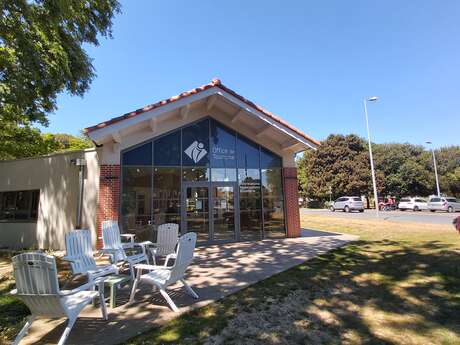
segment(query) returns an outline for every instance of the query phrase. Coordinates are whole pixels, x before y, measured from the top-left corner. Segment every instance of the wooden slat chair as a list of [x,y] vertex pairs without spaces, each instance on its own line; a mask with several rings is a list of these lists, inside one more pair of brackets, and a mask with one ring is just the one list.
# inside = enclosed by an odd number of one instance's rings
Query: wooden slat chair
[[179,225],[174,223],[166,223],[158,226],[157,233],[157,240],[150,249],[152,256],[154,265],[156,265],[156,256],[166,256],[164,265],[167,266],[169,259],[175,258],[175,251],[177,243],[178,243]]
[[[180,237],[178,243],[176,253],[176,259],[173,266],[169,267],[161,266],[140,264],[135,266],[137,270],[137,275],[133,285],[130,297],[130,304],[134,301],[135,294],[139,283],[146,283],[158,288],[160,292],[172,309],[173,311],[178,312],[179,310],[166,291],[167,287],[179,281],[182,283],[188,293],[194,298],[199,298],[195,291],[188,285],[184,279],[185,272],[193,260],[195,246],[197,237],[196,233],[190,232]],[[148,270],[149,272],[145,274],[141,274],[143,270]]]
[[135,276],[134,265],[143,262],[149,263],[148,258],[145,252],[145,246],[140,246],[142,249],[142,253],[135,254],[127,256],[121,240],[120,232],[117,221],[104,221],[102,224],[102,233],[103,247],[100,251],[111,256],[112,263],[116,264],[120,263],[125,263],[129,265],[130,273],[133,280]]
[[115,264],[107,265],[96,265],[96,263],[93,255],[91,235],[90,230],[74,230],[66,234],[65,238],[66,252],[66,256],[63,257],[64,260],[69,261],[73,274],[80,274],[87,275],[89,282],[99,277],[111,274],[118,274],[118,269]]
[[[86,305],[90,304],[95,297],[99,296],[102,315],[105,320],[107,320],[107,313],[104,301],[103,288],[103,278],[99,278],[72,290],[60,290],[58,283],[56,263],[54,257],[41,253],[26,253],[20,254],[12,258],[13,269],[16,282],[16,288],[11,293],[22,300],[31,311],[31,315],[12,344],[19,344],[20,340],[25,336],[32,323],[35,319],[40,317],[47,318],[55,318],[68,317],[68,323],[58,343],[60,345],[64,344],[77,318],[81,311]],[[91,290],[96,284],[100,285],[98,291]]]

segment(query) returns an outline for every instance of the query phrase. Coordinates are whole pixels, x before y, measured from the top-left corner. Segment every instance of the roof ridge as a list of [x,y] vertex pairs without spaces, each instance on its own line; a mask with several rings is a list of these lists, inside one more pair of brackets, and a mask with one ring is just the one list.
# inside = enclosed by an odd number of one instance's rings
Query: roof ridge
[[261,112],[311,142],[320,146],[320,142],[314,139],[295,127],[291,125],[281,118],[253,102],[242,96],[233,90],[224,85],[219,78],[213,78],[210,83],[201,86],[160,101],[156,102],[133,111],[100,123],[93,126],[88,127],[84,129],[85,134],[93,131],[141,114],[190,96],[204,91],[213,87],[218,87],[255,109]]

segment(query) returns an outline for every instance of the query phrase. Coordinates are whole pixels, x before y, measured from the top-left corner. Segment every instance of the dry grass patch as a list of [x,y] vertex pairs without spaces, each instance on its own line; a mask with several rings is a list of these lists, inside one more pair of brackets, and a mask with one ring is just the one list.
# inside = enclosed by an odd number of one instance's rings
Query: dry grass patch
[[[302,224],[305,228],[349,233],[360,236],[361,240],[321,256],[252,286],[209,306],[181,316],[165,327],[158,328],[132,340],[129,344],[259,344],[440,344],[460,344],[460,247],[460,236],[448,226],[380,221],[337,219],[313,215],[302,217]],[[164,334],[174,331],[175,338],[168,341],[164,338]]]

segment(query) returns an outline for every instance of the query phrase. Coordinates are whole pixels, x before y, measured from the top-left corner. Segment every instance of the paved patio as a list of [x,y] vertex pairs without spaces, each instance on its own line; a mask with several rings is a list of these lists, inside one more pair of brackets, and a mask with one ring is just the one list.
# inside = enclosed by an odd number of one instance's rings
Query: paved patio
[[[187,280],[201,297],[197,301],[185,294],[179,285],[172,287],[171,296],[180,309],[179,313],[172,312],[158,293],[152,294],[151,289],[143,289],[136,294],[136,302],[131,305],[126,305],[129,295],[129,286],[121,289],[117,297],[117,307],[109,310],[109,321],[100,318],[100,310],[90,306],[85,309],[76,323],[68,339],[67,344],[119,344],[155,326],[163,325],[173,318],[194,308],[202,307],[259,281],[297,265],[309,259],[357,239],[356,236],[317,231],[303,230],[301,238],[232,243],[197,248],[195,261],[189,270]],[[21,344],[56,344],[65,326],[65,322],[61,320],[44,320],[36,321]]]

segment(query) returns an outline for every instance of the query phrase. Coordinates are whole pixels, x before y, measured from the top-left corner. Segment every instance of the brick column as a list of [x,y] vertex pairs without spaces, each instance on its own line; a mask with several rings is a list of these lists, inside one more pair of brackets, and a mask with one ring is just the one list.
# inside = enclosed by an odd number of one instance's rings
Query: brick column
[[293,167],[284,167],[283,170],[284,198],[284,204],[286,211],[285,213],[286,217],[285,223],[287,228],[287,237],[300,237],[300,219],[298,201],[298,187],[297,172],[297,168]]
[[101,165],[100,170],[100,174],[97,216],[97,247],[98,249],[102,247],[102,230],[101,226],[103,221],[108,220],[118,220],[119,214],[120,186],[120,165]]

